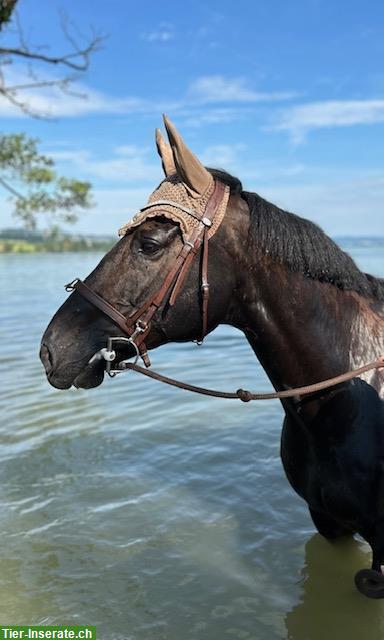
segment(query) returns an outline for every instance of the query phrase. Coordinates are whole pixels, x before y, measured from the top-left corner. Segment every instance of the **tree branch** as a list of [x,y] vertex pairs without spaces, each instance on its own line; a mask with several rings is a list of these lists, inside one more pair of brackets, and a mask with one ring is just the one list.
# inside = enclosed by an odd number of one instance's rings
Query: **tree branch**
[[13,93],[6,88],[0,86],[0,96],[2,96],[21,111],[27,115],[29,115],[37,119],[45,119],[49,118],[49,114],[35,111],[25,102],[17,99],[13,94]]
[[[30,60],[39,61],[55,65],[61,65],[66,66],[73,70],[80,71],[84,71],[88,69],[89,65],[89,59],[91,54],[98,50],[103,39],[102,36],[94,36],[88,46],[71,53],[59,56],[51,56],[43,54],[23,48],[0,47],[0,55],[15,56],[26,58]],[[78,63],[71,61],[77,58],[82,58],[84,62]]]
[[[49,114],[38,111],[28,105],[28,98],[18,92],[25,90],[56,87],[65,92],[69,92],[69,85],[77,79],[77,74],[84,73],[89,67],[91,56],[99,50],[104,39],[103,35],[94,31],[90,35],[87,43],[85,36],[76,32],[76,37],[70,32],[75,30],[75,26],[70,24],[68,19],[63,12],[60,16],[61,28],[68,43],[69,52],[58,55],[51,55],[42,52],[42,47],[31,47],[26,41],[17,11],[11,15],[17,0],[0,0],[0,29],[1,27],[1,10],[8,11],[8,21],[12,16],[18,39],[18,46],[7,46],[3,44],[0,48],[0,98],[2,97],[24,113],[39,118],[49,118]],[[17,59],[24,60],[27,66],[25,73],[25,83],[21,78],[21,82],[12,84],[8,82],[7,75],[1,71]],[[39,68],[40,63],[50,66],[66,69],[67,73],[59,77],[44,77]],[[72,92],[80,98],[85,95]],[[80,43],[80,39],[86,42],[83,47]],[[12,10],[8,9],[12,3]]]
[[0,176],[0,184],[14,196],[20,199],[25,200],[26,200],[24,196],[13,188],[13,187]]

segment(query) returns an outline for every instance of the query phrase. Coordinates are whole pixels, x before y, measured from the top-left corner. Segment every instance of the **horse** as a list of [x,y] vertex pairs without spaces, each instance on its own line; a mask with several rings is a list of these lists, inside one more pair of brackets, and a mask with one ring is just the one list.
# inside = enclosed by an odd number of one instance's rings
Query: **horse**
[[[188,147],[171,121],[164,116],[169,143],[157,129],[156,142],[166,176],[134,219],[122,228],[122,236],[85,280],[72,286],[73,291],[51,320],[42,338],[40,355],[49,383],[59,389],[96,387],[102,383],[108,364],[104,358],[107,341],[115,340],[113,356],[118,364],[137,354],[149,366],[148,352],[166,343],[199,340],[223,323],[241,329],[276,391],[290,389],[335,376],[384,354],[384,280],[361,272],[355,264],[316,224],[272,205],[256,193],[244,191],[240,181],[224,171],[206,168]],[[359,533],[372,549],[372,568],[362,568],[355,576],[356,587],[365,597],[384,598],[384,370],[376,369],[334,387],[307,395],[280,399],[285,413],[281,438],[281,456],[285,473],[294,490],[305,500],[317,531],[328,540]]]

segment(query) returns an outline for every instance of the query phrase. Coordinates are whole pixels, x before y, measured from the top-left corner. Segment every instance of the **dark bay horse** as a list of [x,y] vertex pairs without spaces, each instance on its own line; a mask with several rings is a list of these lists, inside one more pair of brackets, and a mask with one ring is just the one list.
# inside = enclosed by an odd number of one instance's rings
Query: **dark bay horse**
[[[225,185],[229,196],[220,225],[210,240],[206,259],[209,270],[210,297],[206,320],[206,332],[213,331],[220,323],[229,324],[242,330],[276,390],[298,387],[335,376],[372,360],[384,353],[384,280],[362,273],[348,256],[313,223],[278,208],[255,194],[243,191],[239,181],[224,172],[206,169],[190,151],[172,124],[165,119],[170,145],[157,135],[158,147],[166,177],[157,192],[161,194],[174,187],[173,200],[181,197],[185,217],[198,210],[209,190],[218,183]],[[326,391],[282,401],[285,414],[281,443],[281,455],[286,474],[295,491],[307,501],[312,519],[319,532],[328,539],[359,533],[372,547],[372,567],[356,573],[356,585],[363,594],[377,599],[384,596],[384,375],[382,368]],[[127,318],[154,296],[185,246],[183,224],[170,214],[173,204],[161,199],[156,211],[146,217],[145,210],[85,281],[88,287]],[[56,388],[67,389],[73,385],[84,388],[100,386],[105,372],[105,360],[92,357],[106,346],[108,337],[121,336],[121,330],[111,318],[76,290],[70,296],[51,321],[42,339],[41,354],[49,382]],[[166,343],[195,340],[201,338],[202,298],[200,285],[202,247],[179,288],[179,295],[171,306],[166,295],[154,313],[145,339],[148,350]],[[116,350],[118,362],[134,354],[133,347],[127,343]]]

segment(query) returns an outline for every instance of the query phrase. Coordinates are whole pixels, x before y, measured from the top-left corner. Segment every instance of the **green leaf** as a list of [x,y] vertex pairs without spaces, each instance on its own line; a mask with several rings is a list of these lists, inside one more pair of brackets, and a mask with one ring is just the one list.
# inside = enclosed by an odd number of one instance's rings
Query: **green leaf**
[[0,185],[11,194],[10,198],[14,206],[14,215],[22,221],[26,228],[37,228],[38,219],[43,213],[48,217],[50,226],[54,225],[58,219],[71,224],[78,219],[79,210],[88,208],[92,206],[91,189],[91,183],[57,175],[52,158],[39,153],[37,140],[22,134],[0,135]]

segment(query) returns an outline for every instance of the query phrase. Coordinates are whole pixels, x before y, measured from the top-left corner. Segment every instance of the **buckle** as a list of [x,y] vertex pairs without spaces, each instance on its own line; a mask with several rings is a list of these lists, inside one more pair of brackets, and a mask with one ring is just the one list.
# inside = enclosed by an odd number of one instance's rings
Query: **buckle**
[[74,280],[64,286],[64,287],[67,292],[71,292],[75,290],[76,289],[76,285],[79,281],[79,278],[75,278]]
[[140,317],[137,321],[135,326],[137,331],[140,333],[145,332],[143,331],[147,330],[148,326],[147,322],[143,321]]
[[148,324],[139,319],[136,323],[135,325],[135,329],[133,333],[130,337],[130,342],[133,344],[138,335],[139,335],[145,332],[148,328]]

